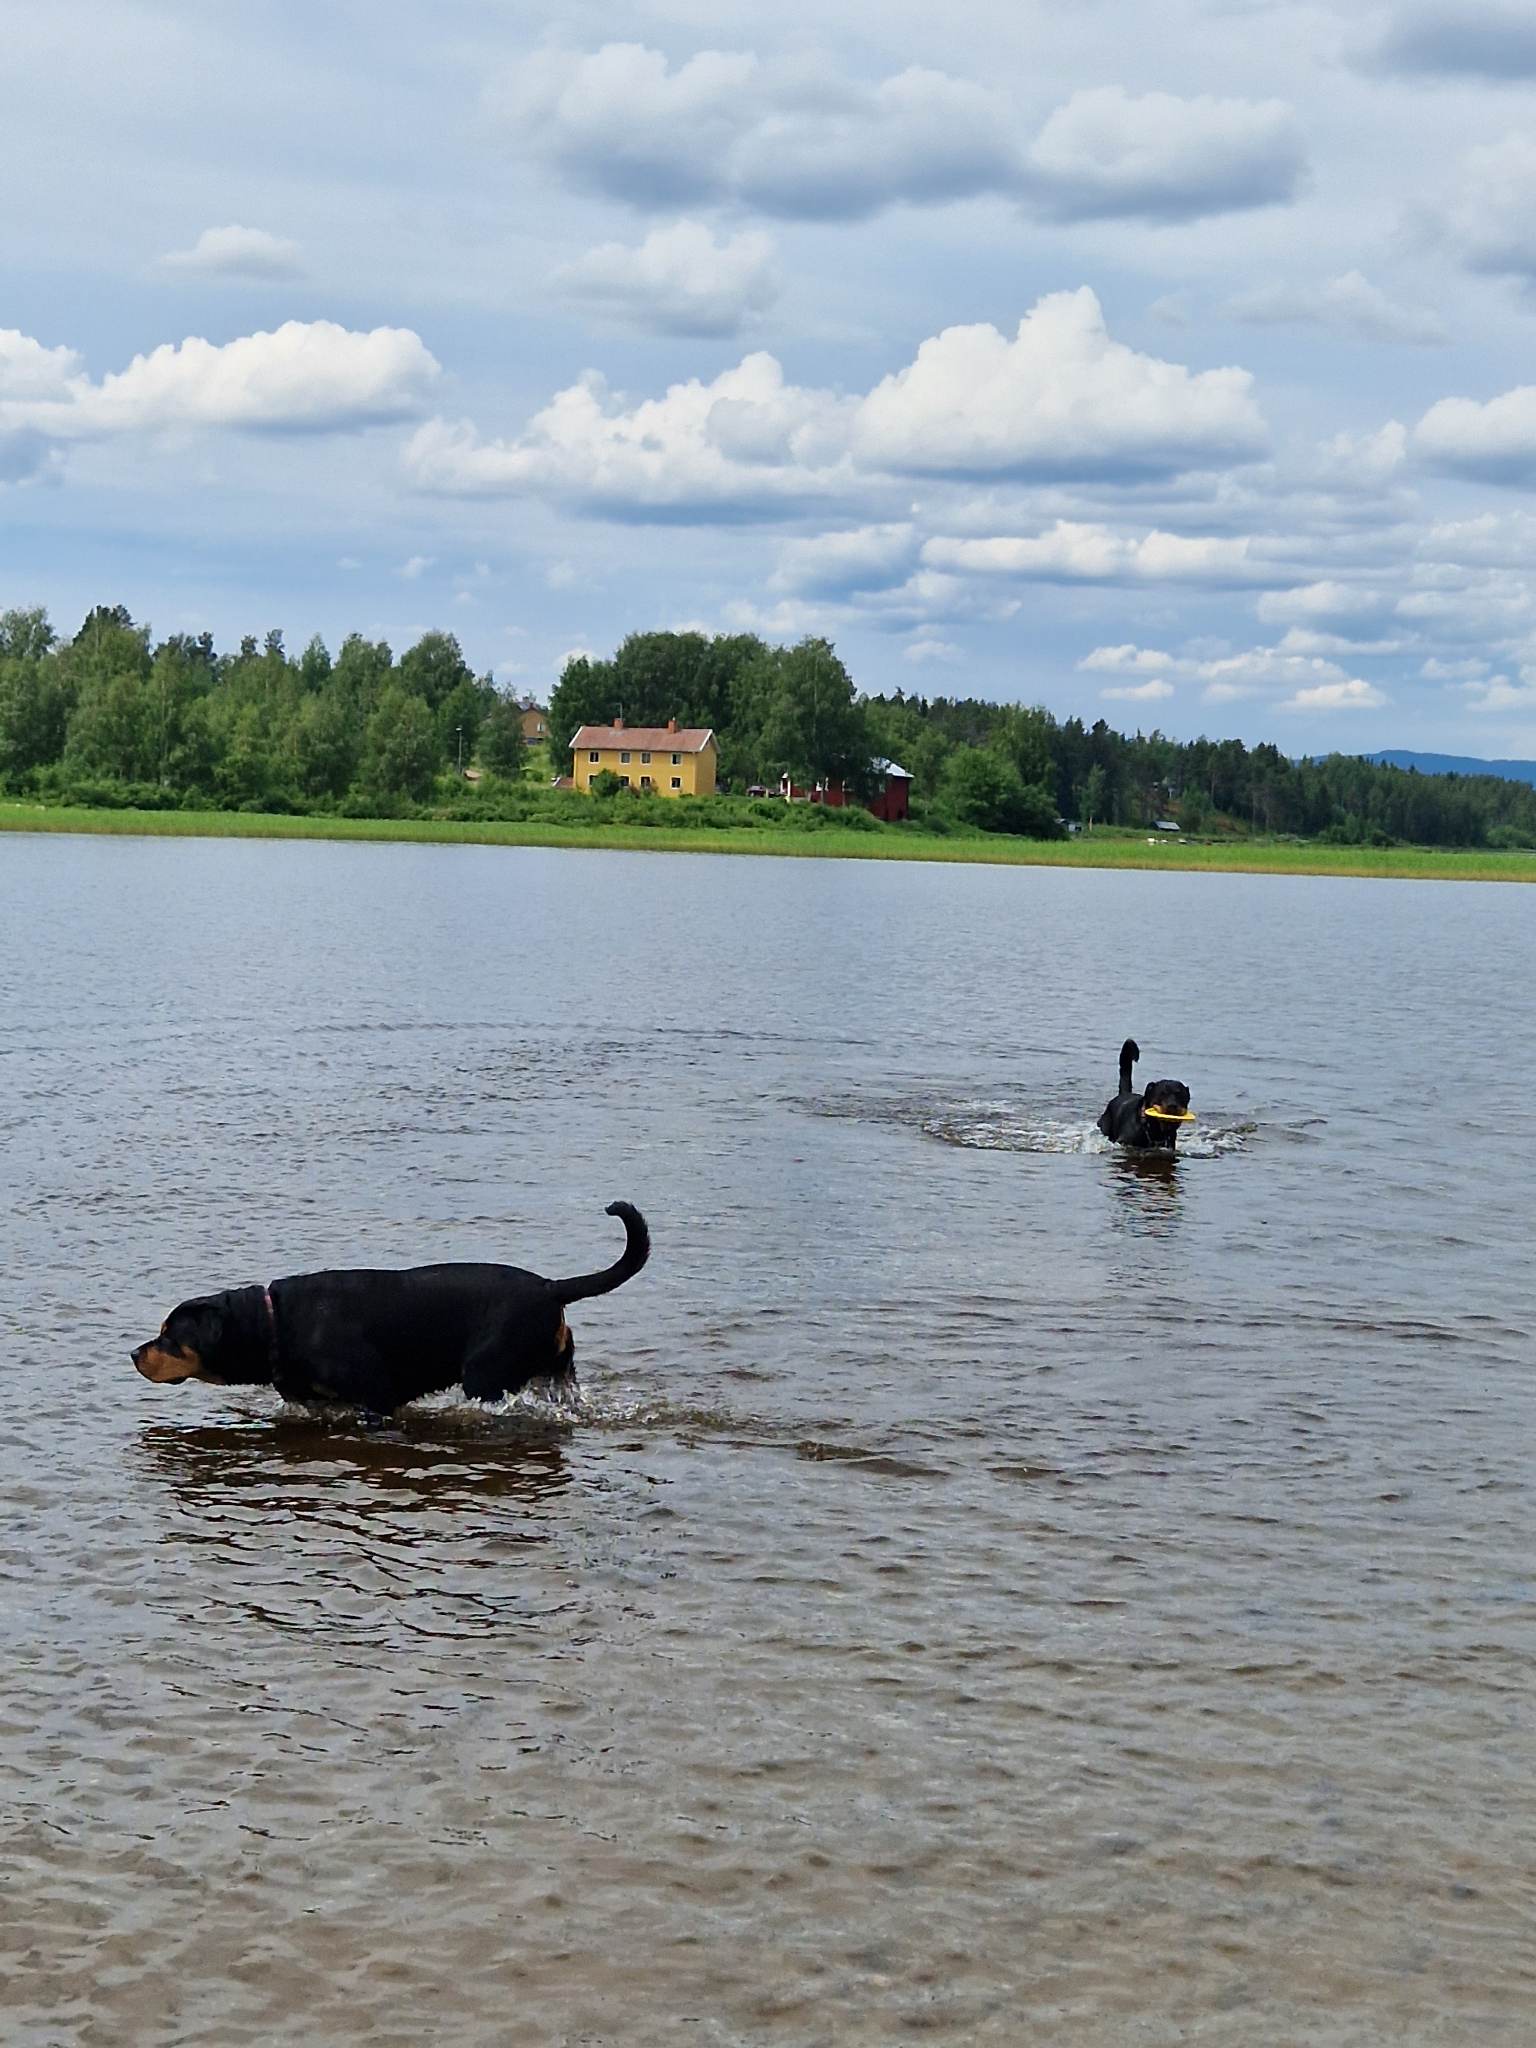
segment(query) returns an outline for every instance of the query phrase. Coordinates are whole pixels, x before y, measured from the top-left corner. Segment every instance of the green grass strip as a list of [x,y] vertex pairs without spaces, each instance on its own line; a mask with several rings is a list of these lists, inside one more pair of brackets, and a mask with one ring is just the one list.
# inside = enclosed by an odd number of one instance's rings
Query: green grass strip
[[1536,881],[1536,852],[1441,849],[1400,846],[1378,849],[1257,838],[1222,843],[1151,841],[1142,835],[1086,836],[1063,841],[1028,841],[996,836],[942,836],[896,826],[881,832],[738,827],[677,829],[523,821],[390,820],[225,812],[143,812],[55,806],[0,801],[0,831],[560,847],[585,849],[923,861],[1104,869],[1179,870],[1433,880]]

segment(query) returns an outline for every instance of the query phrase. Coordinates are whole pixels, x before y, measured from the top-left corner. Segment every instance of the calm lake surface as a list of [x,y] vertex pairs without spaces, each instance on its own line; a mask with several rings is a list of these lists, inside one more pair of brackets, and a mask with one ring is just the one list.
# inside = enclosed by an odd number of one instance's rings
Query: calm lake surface
[[[0,2002],[6,2048],[189,2044],[870,2044],[1529,2044],[1536,2024],[1536,1270],[1531,1237],[1536,891],[1483,886],[419,847],[5,837],[0,837],[0,1065],[7,1171],[0,1201],[0,1621]],[[489,1415],[439,1400],[377,1430],[247,1392],[147,1386],[127,1357],[182,1295],[326,1265],[487,1258],[580,1272],[617,1254],[616,1195],[648,1214],[655,1256],[626,1290],[572,1310],[585,1395],[574,1415],[530,1397]],[[1201,1122],[1170,1173],[1113,1154],[1093,1132],[1125,1034],[1192,1091]]]

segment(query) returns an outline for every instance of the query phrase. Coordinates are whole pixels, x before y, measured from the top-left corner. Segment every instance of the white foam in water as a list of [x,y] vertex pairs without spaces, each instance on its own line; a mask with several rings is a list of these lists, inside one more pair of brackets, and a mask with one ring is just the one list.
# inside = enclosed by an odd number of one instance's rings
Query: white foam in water
[[[1009,1100],[977,1098],[948,1102],[931,1096],[882,1100],[816,1100],[805,1105],[812,1114],[854,1122],[882,1122],[905,1126],[937,1141],[965,1149],[996,1150],[1052,1155],[1092,1156],[1120,1151],[1098,1131],[1096,1120],[1079,1115],[1059,1116]],[[1181,1130],[1176,1153],[1182,1158],[1209,1159],[1245,1151],[1259,1128],[1252,1120],[1228,1122],[1212,1120]],[[1295,1128],[1270,1126],[1286,1137],[1305,1135]]]
[[[970,1101],[922,1119],[923,1133],[941,1142],[964,1148],[1065,1155],[1095,1155],[1120,1150],[1100,1133],[1095,1122],[1049,1118],[1009,1104]],[[1248,1124],[1223,1125],[1213,1124],[1181,1132],[1177,1149],[1180,1157],[1213,1158],[1244,1150],[1255,1126]]]

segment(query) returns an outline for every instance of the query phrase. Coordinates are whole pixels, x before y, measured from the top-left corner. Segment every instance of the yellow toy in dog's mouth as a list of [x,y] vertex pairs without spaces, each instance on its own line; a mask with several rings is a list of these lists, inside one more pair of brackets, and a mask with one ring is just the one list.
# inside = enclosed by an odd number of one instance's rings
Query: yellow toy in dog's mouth
[[1150,1106],[1144,1106],[1142,1113],[1146,1118],[1182,1123],[1197,1121],[1196,1113],[1188,1110],[1180,1112],[1172,1111]]

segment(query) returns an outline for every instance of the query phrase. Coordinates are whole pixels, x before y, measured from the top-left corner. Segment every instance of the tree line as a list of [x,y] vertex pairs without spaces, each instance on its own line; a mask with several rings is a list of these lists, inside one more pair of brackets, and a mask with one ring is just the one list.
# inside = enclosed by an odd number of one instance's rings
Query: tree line
[[219,654],[210,635],[175,634],[153,646],[150,631],[120,606],[100,606],[63,642],[40,609],[0,612],[0,788],[82,802],[131,800],[156,805],[192,799],[230,808],[292,810],[330,807],[375,815],[429,800],[446,771],[476,757],[500,775],[520,775],[524,758],[520,708],[470,670],[453,635],[429,632],[396,661],[388,644],[349,634],[334,659],[318,636],[296,658],[287,652],[280,631],[243,639],[235,654]]
[[1398,840],[1432,846],[1536,846],[1536,788],[1492,776],[1430,776],[1341,754],[1297,761],[1267,742],[1250,748],[1238,740],[1178,742],[1156,731],[1124,736],[1103,720],[1058,719],[1045,708],[961,698],[860,694],[829,643],[811,638],[792,648],[769,646],[755,636],[654,632],[629,635],[611,659],[578,658],[567,665],[549,706],[552,738],[567,739],[584,723],[660,724],[669,716],[716,730],[722,778],[733,788],[834,777],[857,788],[869,782],[872,761],[891,758],[911,773],[918,815],[928,811],[980,829],[1049,837],[1062,821],[1142,827],[1172,816],[1189,832],[1248,831],[1377,844]]
[[[823,638],[777,647],[752,634],[631,633],[610,658],[568,661],[549,702],[552,769],[569,769],[569,740],[583,723],[706,726],[715,731],[724,788],[834,779],[860,792],[872,784],[877,759],[894,759],[911,773],[918,822],[1049,837],[1062,821],[1144,827],[1172,815],[1190,832],[1257,831],[1366,843],[1400,840],[1431,846],[1536,845],[1536,788],[1490,776],[1426,776],[1340,754],[1294,761],[1272,745],[1130,734],[1035,707],[962,698],[861,694],[835,649]],[[454,771],[475,762],[484,778],[472,801],[511,809],[545,799],[526,781],[520,705],[470,668],[452,634],[430,631],[397,658],[387,644],[351,633],[333,656],[318,636],[294,656],[277,630],[220,654],[207,633],[158,641],[121,606],[97,606],[70,640],[59,638],[42,609],[0,612],[0,790],[62,801],[383,814],[471,799]]]

